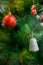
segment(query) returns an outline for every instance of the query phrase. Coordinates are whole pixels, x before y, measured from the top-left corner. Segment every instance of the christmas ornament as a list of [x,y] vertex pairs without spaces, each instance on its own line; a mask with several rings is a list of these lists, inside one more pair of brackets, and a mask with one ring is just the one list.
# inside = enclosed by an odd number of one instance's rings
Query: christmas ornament
[[15,16],[14,16],[10,13],[3,18],[3,23],[6,27],[10,28],[15,27],[17,23],[16,18]]
[[37,40],[35,38],[31,38],[30,41],[29,51],[31,51],[35,52],[39,51],[39,46],[38,48]]
[[43,21],[43,14],[41,14],[41,21]]
[[[43,5],[39,12],[40,14],[39,15],[37,14],[36,5],[39,5],[37,4],[35,5],[32,5],[31,9],[31,13],[34,17],[36,15],[37,20],[41,20],[41,21],[40,25],[43,26]],[[34,0],[33,1],[34,3]]]
[[37,11],[36,10],[32,10],[31,13],[32,15],[36,15],[37,13]]
[[41,14],[41,21],[40,25],[43,26],[43,14]]
[[36,10],[36,5],[34,5],[36,4],[32,5],[31,10]]
[[31,9],[31,13],[32,15],[36,15],[37,13],[36,9],[36,5],[32,5]]

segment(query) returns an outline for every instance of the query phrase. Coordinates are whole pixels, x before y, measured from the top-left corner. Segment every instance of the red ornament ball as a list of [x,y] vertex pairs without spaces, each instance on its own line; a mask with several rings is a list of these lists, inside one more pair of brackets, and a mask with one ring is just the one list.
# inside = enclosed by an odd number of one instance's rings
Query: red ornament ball
[[43,21],[43,13],[41,16],[41,21]]
[[14,16],[10,13],[11,14],[6,15],[3,19],[3,23],[6,27],[11,28],[15,27],[17,23],[16,17]]

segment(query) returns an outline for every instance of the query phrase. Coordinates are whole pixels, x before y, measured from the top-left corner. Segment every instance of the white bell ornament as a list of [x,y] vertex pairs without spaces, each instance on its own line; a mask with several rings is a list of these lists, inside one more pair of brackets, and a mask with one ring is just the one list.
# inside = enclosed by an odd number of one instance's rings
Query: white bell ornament
[[39,51],[39,46],[38,48],[37,40],[35,38],[31,38],[30,41],[29,51],[31,51],[35,52]]

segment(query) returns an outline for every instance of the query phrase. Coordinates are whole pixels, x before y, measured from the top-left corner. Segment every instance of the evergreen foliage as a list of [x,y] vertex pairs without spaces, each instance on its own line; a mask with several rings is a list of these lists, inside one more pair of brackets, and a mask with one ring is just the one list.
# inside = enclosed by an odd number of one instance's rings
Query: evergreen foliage
[[[40,22],[42,21],[38,20],[37,20],[36,16],[32,16],[30,10],[32,3],[33,5],[33,0],[0,0],[0,65],[36,65],[40,64],[38,65],[43,65],[43,28],[41,25],[40,27]],[[4,26],[2,26],[2,22],[3,18],[7,13],[8,15],[9,10],[9,8],[11,12],[15,17],[16,15],[17,21],[17,25],[13,28],[7,28]],[[30,52],[29,50],[29,46],[30,42],[29,41],[32,36],[31,32],[32,34],[32,30],[33,32],[33,36],[37,39],[38,43],[40,49],[39,52]],[[37,5],[37,11],[39,15],[39,11],[42,7],[43,9],[42,5],[38,4],[40,5]],[[39,4],[39,0],[35,0],[36,5],[38,2]]]

